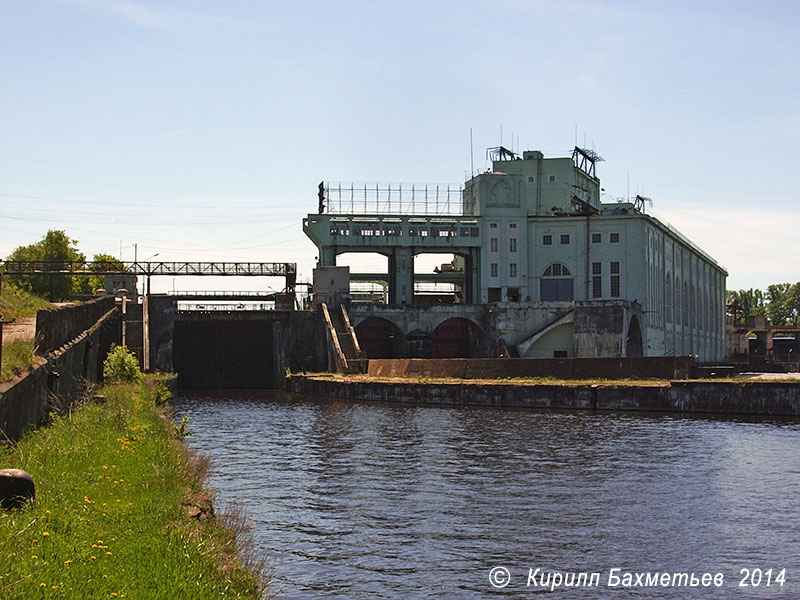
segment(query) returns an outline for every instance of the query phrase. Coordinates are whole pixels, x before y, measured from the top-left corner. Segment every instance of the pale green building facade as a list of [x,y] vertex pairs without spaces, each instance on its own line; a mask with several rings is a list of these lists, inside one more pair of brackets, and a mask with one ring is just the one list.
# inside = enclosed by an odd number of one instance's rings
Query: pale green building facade
[[[395,210],[373,209],[366,201],[360,206],[360,188],[350,193],[351,203],[342,205],[341,187],[338,196],[339,210],[335,210],[336,192],[328,185],[325,210],[304,220],[304,230],[320,249],[320,266],[332,266],[341,252],[375,251],[388,257],[389,304],[414,305],[413,257],[418,253],[443,252],[456,254],[453,272],[440,274],[459,287],[464,304],[485,304],[501,308],[509,318],[500,319],[496,336],[517,349],[522,357],[643,355],[648,356],[696,355],[702,363],[725,360],[725,271],[717,262],[674,229],[645,213],[643,201],[606,204],[600,201],[601,188],[594,169],[599,159],[593,152],[577,148],[571,157],[545,158],[540,151],[527,151],[520,157],[503,149],[495,153],[491,171],[474,176],[466,183],[453,214],[442,215],[420,210],[422,197],[415,188],[411,197],[394,192]],[[611,306],[623,307],[618,342],[610,343],[594,333]],[[632,351],[632,339],[641,340],[641,350]],[[438,200],[425,206],[441,206]]]

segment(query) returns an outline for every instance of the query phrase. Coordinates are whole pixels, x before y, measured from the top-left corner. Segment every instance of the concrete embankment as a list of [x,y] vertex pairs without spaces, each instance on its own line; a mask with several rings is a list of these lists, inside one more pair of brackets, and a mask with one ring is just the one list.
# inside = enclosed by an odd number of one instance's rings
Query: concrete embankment
[[503,382],[474,380],[464,381],[441,380],[379,379],[365,376],[321,375],[291,375],[286,385],[291,392],[349,400],[441,405],[487,406],[531,408],[648,411],[686,413],[705,413],[800,417],[800,383],[775,381],[650,381],[617,383],[533,382],[508,380]]
[[87,382],[97,382],[101,379],[103,361],[112,343],[119,341],[119,313],[115,307],[113,297],[105,297],[85,304],[40,310],[37,315],[37,350],[40,355],[31,371],[8,381],[0,383],[0,439],[17,440],[26,429],[39,426],[46,422],[50,410],[64,411],[83,394]]

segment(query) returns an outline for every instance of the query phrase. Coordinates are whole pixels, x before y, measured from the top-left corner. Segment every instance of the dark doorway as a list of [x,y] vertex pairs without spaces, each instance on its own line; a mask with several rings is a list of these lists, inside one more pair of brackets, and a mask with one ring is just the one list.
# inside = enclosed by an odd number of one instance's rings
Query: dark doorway
[[376,317],[369,317],[354,327],[361,348],[366,354],[368,358],[397,358],[400,339],[400,333],[397,327],[388,320]]
[[433,332],[431,336],[431,358],[462,358],[479,357],[481,334],[479,328],[471,321],[461,318],[451,318],[440,324]]
[[628,334],[626,348],[626,357],[639,357],[643,356],[643,343],[642,334],[638,318],[634,314],[631,318],[628,329]]
[[178,376],[178,385],[180,389],[207,390],[234,389],[275,389],[273,345],[273,323],[269,321],[240,321],[209,318],[205,320],[176,320],[173,341],[173,364]]

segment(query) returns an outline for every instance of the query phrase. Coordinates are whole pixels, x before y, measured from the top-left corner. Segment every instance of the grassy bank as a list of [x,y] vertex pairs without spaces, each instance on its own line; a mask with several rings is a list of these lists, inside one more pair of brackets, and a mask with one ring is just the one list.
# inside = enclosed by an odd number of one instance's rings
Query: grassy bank
[[33,346],[33,342],[27,341],[14,341],[3,345],[2,352],[2,361],[0,364],[0,381],[4,381],[22,373],[30,369],[35,363],[35,358]]
[[14,448],[0,450],[0,466],[22,468],[35,477],[37,499],[18,511],[0,512],[0,598],[134,598],[138,599],[183,598],[260,598],[260,581],[235,558],[236,535],[203,510],[208,498],[199,485],[197,470],[177,439],[179,431],[161,416],[146,382],[142,385],[118,385],[102,389],[106,403],[88,403],[68,416],[57,417],[51,425],[26,435]]
[[39,309],[47,308],[51,306],[50,302],[42,298],[33,295],[19,289],[12,284],[4,283],[0,292],[0,318],[7,320],[35,316]]

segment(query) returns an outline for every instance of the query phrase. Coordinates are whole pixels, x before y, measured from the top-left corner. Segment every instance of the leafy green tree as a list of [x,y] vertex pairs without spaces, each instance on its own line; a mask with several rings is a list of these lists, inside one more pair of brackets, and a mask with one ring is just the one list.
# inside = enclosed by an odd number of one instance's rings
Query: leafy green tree
[[[119,259],[107,254],[95,254],[92,261],[89,266],[89,271],[124,271],[123,263]],[[104,287],[104,275],[92,275],[88,277],[88,286],[91,293]]]
[[768,303],[766,309],[770,321],[773,326],[779,326],[784,325],[791,321],[792,315],[792,310],[789,305],[789,297],[792,286],[788,283],[781,283],[779,284],[773,284],[768,287],[767,294]]
[[727,302],[731,316],[733,316],[735,323],[743,323],[745,318],[751,316],[762,315],[766,314],[765,299],[762,290],[752,288],[748,290],[740,290],[736,291],[730,290],[727,293]]
[[787,295],[786,302],[787,308],[790,313],[790,317],[792,324],[796,326],[800,323],[800,282],[797,282],[792,285]]
[[[78,262],[85,263],[86,257],[76,248],[77,241],[69,238],[63,230],[49,230],[45,236],[39,242],[26,246],[21,246],[14,250],[7,260],[16,261],[48,261],[57,263]],[[12,276],[8,278],[21,289],[28,292],[41,297],[48,297],[53,301],[66,299],[70,294],[81,288],[80,283],[73,283],[74,278],[67,275],[26,275],[24,276]]]

